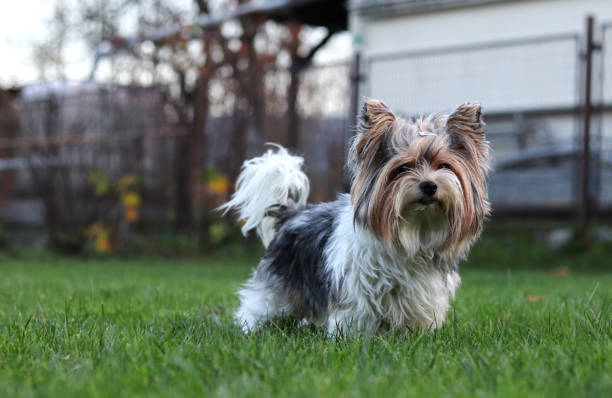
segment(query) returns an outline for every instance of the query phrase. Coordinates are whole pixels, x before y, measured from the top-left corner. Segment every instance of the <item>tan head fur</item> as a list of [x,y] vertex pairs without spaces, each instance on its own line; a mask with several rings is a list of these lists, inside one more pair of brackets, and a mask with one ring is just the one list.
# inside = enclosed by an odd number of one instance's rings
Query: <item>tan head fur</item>
[[485,138],[480,104],[464,104],[450,114],[433,114],[419,119],[404,119],[396,117],[381,101],[367,100],[359,118],[360,125],[349,155],[349,168],[352,174],[351,198],[355,213],[355,223],[369,229],[382,240],[410,252],[421,250],[434,250],[443,254],[463,256],[471,244],[481,233],[483,222],[490,212],[487,196],[486,178],[489,165],[489,145]]

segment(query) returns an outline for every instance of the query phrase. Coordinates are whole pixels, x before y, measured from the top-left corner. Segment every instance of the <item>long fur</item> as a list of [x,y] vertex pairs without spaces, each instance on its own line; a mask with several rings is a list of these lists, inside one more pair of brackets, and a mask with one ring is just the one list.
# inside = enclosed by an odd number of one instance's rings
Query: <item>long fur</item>
[[458,266],[482,231],[482,225],[489,212],[486,183],[489,148],[485,139],[479,104],[465,104],[449,115],[437,114],[418,119],[399,119],[380,101],[368,100],[360,116],[360,127],[351,147],[348,166],[352,176],[351,195],[340,195],[335,202],[306,206],[307,180],[300,170],[301,158],[291,156],[282,148],[245,162],[233,199],[222,208],[235,208],[246,222],[243,231],[256,228],[267,250],[252,276],[239,292],[240,306],[234,316],[247,333],[275,316],[288,316],[309,320],[335,334],[369,331],[379,332],[393,328],[406,330],[439,328],[444,323],[449,306],[460,283]]
[[268,209],[275,205],[289,205],[300,208],[305,206],[309,193],[309,181],[307,176],[302,172],[303,158],[291,155],[282,147],[275,145],[276,151],[271,149],[261,156],[245,161],[241,168],[241,172],[236,183],[236,189],[230,201],[219,207],[225,213],[233,209],[238,212],[239,218],[243,221],[242,232],[245,235],[254,228],[266,248],[276,233],[276,220],[272,217],[267,216]]

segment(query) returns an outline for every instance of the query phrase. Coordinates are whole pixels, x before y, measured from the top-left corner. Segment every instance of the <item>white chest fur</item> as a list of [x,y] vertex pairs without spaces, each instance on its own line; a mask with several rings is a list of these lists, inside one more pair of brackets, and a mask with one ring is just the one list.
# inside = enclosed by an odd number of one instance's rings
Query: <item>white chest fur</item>
[[386,324],[396,328],[407,329],[423,328],[427,329],[440,327],[444,323],[447,312],[456,289],[460,284],[460,278],[457,272],[436,267],[433,253],[419,253],[413,256],[408,256],[390,248],[361,227],[354,225],[350,205],[340,216],[338,225],[333,234],[326,252],[328,270],[332,276],[332,287],[336,301],[330,308],[329,328],[333,330],[337,327],[354,327],[359,330],[366,329],[375,330]]

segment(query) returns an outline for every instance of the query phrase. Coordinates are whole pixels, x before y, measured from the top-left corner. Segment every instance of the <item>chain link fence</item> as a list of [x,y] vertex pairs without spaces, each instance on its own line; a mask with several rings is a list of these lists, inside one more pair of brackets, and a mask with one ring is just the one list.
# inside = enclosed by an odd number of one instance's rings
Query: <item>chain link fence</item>
[[[36,228],[46,225],[50,238],[74,243],[73,239],[82,239],[84,230],[95,223],[115,224],[126,217],[131,221],[138,219],[150,222],[160,222],[164,220],[169,204],[168,190],[171,184],[171,169],[166,166],[172,163],[174,140],[181,132],[164,120],[164,97],[158,88],[122,87],[105,87],[91,83],[59,83],[24,87],[18,102],[20,125],[19,134],[9,139],[3,136],[0,144],[5,154],[0,161],[0,170],[13,181],[6,203],[0,207],[0,217],[4,224]],[[130,208],[132,213],[123,213]]]
[[601,48],[599,72],[596,75],[595,83],[598,87],[599,95],[597,107],[599,111],[595,125],[597,133],[595,137],[595,152],[598,158],[597,177],[597,199],[599,206],[608,209],[612,209],[612,21],[602,24],[601,35]]
[[487,135],[493,150],[493,168],[490,179],[490,196],[496,214],[510,213],[515,214],[569,213],[576,200],[576,162],[579,121],[577,110],[580,103],[579,92],[581,74],[580,67],[580,43],[578,35],[564,34],[465,46],[374,56],[366,60],[368,80],[365,85],[368,96],[382,99],[393,109],[402,114],[414,115],[440,111],[451,111],[463,102],[478,102],[482,104],[487,128]]

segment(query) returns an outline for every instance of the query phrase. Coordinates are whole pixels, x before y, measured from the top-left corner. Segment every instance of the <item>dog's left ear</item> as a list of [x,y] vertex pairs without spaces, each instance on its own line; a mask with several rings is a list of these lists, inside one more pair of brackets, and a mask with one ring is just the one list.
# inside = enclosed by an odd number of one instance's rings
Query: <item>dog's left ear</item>
[[448,117],[447,124],[447,131],[449,135],[451,148],[475,157],[479,159],[487,159],[489,152],[489,146],[484,134],[484,123],[482,119],[481,108],[480,104],[475,104],[467,103],[460,106]]

